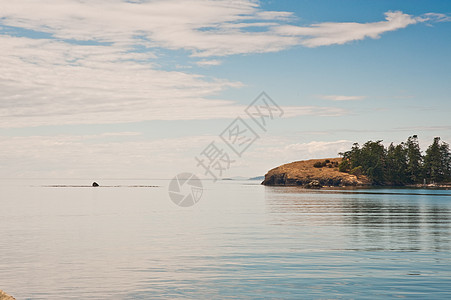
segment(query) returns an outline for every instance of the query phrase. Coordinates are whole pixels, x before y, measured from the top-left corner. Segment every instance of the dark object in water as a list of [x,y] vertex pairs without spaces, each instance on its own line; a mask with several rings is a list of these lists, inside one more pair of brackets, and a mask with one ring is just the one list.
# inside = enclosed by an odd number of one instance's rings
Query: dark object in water
[[100,185],[96,182],[93,182],[92,185],[93,187],[97,187]]

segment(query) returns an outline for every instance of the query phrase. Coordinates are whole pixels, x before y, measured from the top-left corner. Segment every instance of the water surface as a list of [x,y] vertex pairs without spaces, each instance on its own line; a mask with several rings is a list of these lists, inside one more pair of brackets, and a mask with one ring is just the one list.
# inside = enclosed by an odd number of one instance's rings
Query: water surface
[[168,180],[103,180],[100,188],[81,187],[91,183],[87,180],[6,180],[0,180],[0,288],[19,299],[156,299],[160,298],[207,299],[239,298],[243,299],[356,298],[362,299],[389,298],[447,299],[451,297],[451,191],[442,190],[382,189],[372,190],[312,191],[291,187],[264,187],[253,181],[224,181],[215,183],[204,181],[205,190],[202,200],[192,208],[180,208],[172,203],[167,194]]

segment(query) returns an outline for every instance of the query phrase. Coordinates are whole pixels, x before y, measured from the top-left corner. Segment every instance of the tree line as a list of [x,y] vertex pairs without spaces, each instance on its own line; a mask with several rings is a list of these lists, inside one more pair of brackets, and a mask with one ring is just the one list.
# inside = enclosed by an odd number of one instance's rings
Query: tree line
[[451,154],[449,145],[438,137],[434,138],[433,142],[427,149],[423,155],[419,145],[418,136],[414,135],[408,138],[406,142],[396,145],[392,143],[387,147],[382,144],[382,140],[374,141],[369,141],[361,146],[357,143],[354,143],[351,150],[338,154],[344,158],[338,167],[340,171],[356,175],[366,175],[375,185],[404,185],[424,183],[446,183],[451,181]]

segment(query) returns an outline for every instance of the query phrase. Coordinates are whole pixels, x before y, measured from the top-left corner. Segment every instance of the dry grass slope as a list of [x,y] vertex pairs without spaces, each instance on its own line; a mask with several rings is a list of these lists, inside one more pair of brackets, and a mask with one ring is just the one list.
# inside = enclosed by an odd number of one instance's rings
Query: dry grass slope
[[286,186],[284,185],[293,186],[317,187],[328,186],[354,186],[369,185],[370,183],[366,176],[357,176],[338,171],[338,165],[342,159],[340,158],[328,158],[326,159],[315,159],[303,161],[298,161],[282,165],[271,170],[265,175],[265,179],[262,184],[267,185]]

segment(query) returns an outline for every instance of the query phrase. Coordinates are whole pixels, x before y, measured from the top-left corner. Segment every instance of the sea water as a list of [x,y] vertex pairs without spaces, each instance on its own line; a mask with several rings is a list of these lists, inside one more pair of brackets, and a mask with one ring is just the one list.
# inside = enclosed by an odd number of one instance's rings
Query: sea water
[[367,299],[388,298],[449,299],[451,295],[451,190],[399,189],[308,190],[292,187],[265,187],[254,181],[204,181],[202,199],[194,206],[185,208],[175,205],[168,196],[169,180],[99,180],[100,187],[89,187],[92,181],[79,179],[34,179],[22,180],[2,179],[0,183],[0,288],[18,299],[296,299],[325,299],[344,298]]

